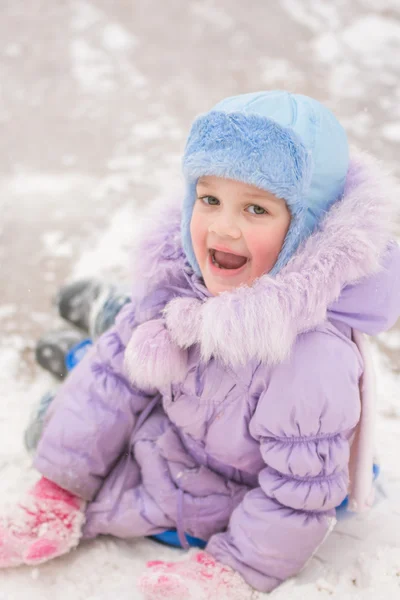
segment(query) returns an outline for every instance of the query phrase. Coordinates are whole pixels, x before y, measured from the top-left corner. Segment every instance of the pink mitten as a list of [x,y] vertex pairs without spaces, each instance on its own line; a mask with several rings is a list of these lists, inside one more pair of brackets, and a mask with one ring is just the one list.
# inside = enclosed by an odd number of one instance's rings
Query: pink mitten
[[41,478],[29,492],[25,501],[18,505],[14,513],[6,518],[0,518],[0,567],[11,567],[23,564],[34,565],[66,553],[78,544],[84,519],[84,512],[85,502],[76,497],[45,478]]
[[212,556],[205,552],[198,552],[179,562],[150,561],[147,565],[146,571],[139,580],[138,585],[146,600],[247,600],[252,600],[259,596],[257,592],[246,583],[238,573],[216,561]]

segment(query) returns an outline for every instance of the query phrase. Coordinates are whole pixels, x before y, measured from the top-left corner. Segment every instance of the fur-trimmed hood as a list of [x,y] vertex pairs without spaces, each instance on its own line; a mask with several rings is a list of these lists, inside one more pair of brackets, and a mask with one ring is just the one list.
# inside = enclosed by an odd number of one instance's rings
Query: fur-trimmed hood
[[[357,154],[351,162],[342,199],[331,208],[318,229],[299,249],[277,276],[264,275],[251,286],[246,286],[212,297],[188,265],[181,244],[178,210],[170,211],[170,219],[152,234],[142,246],[140,265],[135,277],[147,281],[139,294],[144,295],[166,284],[171,292],[159,323],[165,335],[165,353],[176,351],[183,370],[185,349],[195,344],[200,344],[202,358],[206,361],[213,357],[230,366],[242,365],[253,359],[272,365],[283,361],[289,354],[297,336],[318,326],[330,317],[371,335],[392,327],[400,312],[400,253],[397,244],[393,242],[397,199],[396,184],[375,160],[365,154]],[[141,367],[147,354],[134,343],[144,339],[142,331],[133,337],[127,360],[129,371],[137,373],[137,368],[128,357],[141,354]]]

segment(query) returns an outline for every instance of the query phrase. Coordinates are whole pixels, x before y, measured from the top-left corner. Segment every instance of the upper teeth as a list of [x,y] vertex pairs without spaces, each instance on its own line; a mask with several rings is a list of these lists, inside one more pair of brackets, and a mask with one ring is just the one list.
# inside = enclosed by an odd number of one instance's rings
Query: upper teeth
[[220,268],[222,268],[216,260],[215,257],[215,250],[212,250],[211,252],[211,256],[213,264],[219,267]]

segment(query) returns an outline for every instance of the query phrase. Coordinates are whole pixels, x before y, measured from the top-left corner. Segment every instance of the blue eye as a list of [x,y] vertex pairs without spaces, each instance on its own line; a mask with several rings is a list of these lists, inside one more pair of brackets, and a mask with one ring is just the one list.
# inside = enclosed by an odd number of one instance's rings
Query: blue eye
[[253,208],[255,210],[253,211],[249,210],[250,213],[251,211],[251,214],[259,215],[268,214],[266,210],[258,205],[252,205],[248,207],[249,209]]
[[198,198],[205,204],[211,206],[215,206],[219,204],[219,200],[216,198],[212,196],[205,196]]

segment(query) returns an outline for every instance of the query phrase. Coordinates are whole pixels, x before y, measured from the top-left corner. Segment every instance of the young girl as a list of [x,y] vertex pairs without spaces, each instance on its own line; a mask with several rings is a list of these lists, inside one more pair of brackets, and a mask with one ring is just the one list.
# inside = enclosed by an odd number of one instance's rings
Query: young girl
[[0,559],[2,566],[38,563],[69,551],[81,540],[107,533],[124,539],[175,532],[184,548],[192,543],[206,548],[174,563],[151,562],[138,584],[146,598],[253,598],[254,590],[269,591],[301,570],[335,525],[335,510],[349,493],[353,509],[363,510],[372,503],[371,389],[361,332],[372,335],[390,328],[398,316],[400,301],[400,252],[392,237],[392,183],[373,160],[363,155],[349,157],[346,135],[331,112],[311,98],[273,90],[226,99],[193,123],[182,162],[187,185],[183,208],[154,206],[154,218],[160,222],[140,249],[132,299],[120,310],[114,326],[101,336],[65,381],[51,406],[33,464],[43,476],[14,513],[2,520],[0,531]]

